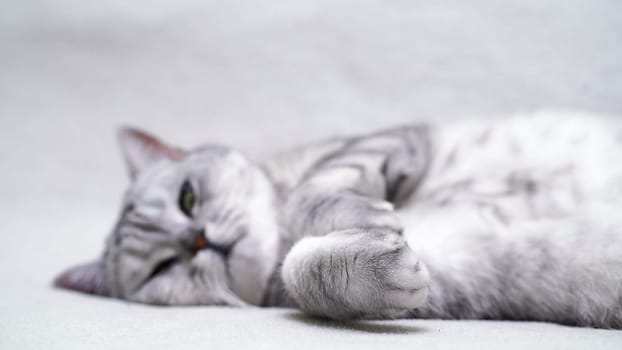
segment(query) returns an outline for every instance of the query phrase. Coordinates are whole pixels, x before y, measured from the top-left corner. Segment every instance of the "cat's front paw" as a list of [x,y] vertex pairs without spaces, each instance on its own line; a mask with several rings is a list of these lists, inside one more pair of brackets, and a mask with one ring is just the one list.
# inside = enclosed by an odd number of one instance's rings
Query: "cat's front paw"
[[283,263],[282,276],[286,288],[289,294],[303,310],[308,313],[338,319],[365,318],[394,318],[406,316],[410,311],[423,305],[427,299],[428,273],[424,265],[401,237],[390,231],[353,229],[334,232],[325,236],[307,238],[298,243],[290,252]]
[[367,199],[363,200],[358,200],[358,206],[351,212],[355,213],[355,217],[351,218],[352,222],[350,227],[364,227],[368,229],[380,229],[384,231],[392,231],[396,233],[401,233],[404,229],[400,218],[395,212],[393,203],[382,200],[378,200]]

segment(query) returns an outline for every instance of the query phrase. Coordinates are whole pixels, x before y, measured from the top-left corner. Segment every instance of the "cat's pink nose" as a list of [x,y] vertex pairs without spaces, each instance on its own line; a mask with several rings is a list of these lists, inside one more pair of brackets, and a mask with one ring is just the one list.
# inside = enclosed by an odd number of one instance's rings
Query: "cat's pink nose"
[[194,239],[192,243],[192,249],[196,251],[201,250],[207,247],[208,245],[208,241],[205,235],[205,234],[204,230],[199,230],[195,235]]

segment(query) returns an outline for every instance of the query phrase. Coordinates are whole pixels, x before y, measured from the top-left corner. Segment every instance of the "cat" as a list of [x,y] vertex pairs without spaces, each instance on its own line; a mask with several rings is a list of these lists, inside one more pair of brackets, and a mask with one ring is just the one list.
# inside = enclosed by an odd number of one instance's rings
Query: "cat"
[[476,119],[445,122],[424,122],[360,136],[339,137],[286,150],[264,160],[253,161],[229,147],[208,144],[188,151],[174,147],[139,129],[123,128],[118,135],[132,182],[124,195],[121,213],[99,260],[71,268],[56,278],[56,287],[143,303],[164,305],[291,306],[308,314],[337,320],[414,318],[526,320],[605,328],[622,328],[622,123],[612,118],[538,114],[497,120]]

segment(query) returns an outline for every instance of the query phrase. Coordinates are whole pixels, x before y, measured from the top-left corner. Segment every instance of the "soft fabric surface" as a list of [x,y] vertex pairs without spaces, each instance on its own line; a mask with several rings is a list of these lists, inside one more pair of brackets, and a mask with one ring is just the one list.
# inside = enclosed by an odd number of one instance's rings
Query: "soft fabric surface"
[[4,0],[0,14],[0,161],[0,349],[103,349],[336,348],[520,348],[598,349],[622,347],[622,332],[574,328],[540,323],[407,320],[342,324],[307,319],[294,310],[147,307],[51,289],[51,279],[65,267],[94,258],[113,223],[127,178],[114,141],[114,129],[121,124],[141,125],[185,147],[205,141],[233,144],[252,155],[331,134],[360,132],[426,118],[506,115],[543,109],[581,110],[587,113],[622,115],[622,2],[597,0],[499,2],[490,0],[410,1],[265,1],[249,3],[237,1],[152,1]]

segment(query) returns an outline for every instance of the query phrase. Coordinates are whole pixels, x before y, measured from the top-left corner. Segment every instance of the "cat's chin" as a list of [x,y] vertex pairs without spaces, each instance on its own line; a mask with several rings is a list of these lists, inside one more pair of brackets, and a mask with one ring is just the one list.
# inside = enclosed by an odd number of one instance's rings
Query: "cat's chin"
[[[238,296],[248,304],[257,305],[261,304],[271,276],[275,268],[276,264],[278,242],[274,239],[270,239],[272,234],[261,234],[257,232],[248,234],[245,238],[239,241],[231,251],[227,261],[228,276],[230,289]],[[273,235],[278,238],[276,231]]]

